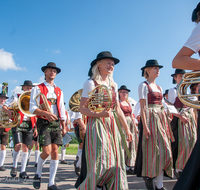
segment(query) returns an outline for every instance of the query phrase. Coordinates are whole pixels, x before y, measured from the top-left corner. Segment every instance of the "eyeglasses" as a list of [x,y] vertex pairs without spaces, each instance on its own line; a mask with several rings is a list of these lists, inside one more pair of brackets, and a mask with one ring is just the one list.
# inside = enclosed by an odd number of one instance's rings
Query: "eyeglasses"
[[123,91],[119,93],[123,93],[128,94],[128,92],[127,91]]

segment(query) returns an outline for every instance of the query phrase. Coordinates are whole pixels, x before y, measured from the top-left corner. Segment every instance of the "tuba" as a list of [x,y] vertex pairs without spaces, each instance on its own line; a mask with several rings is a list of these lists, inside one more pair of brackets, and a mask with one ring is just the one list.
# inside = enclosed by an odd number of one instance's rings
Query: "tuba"
[[200,83],[200,71],[196,71],[194,72],[188,72],[184,74],[182,79],[180,83],[178,84],[177,89],[177,93],[179,98],[182,103],[188,106],[193,108],[200,109],[200,101],[198,100],[193,100],[192,96],[193,97],[199,97],[200,95],[200,94],[192,94],[187,92],[187,88],[191,86],[189,85],[196,83]]

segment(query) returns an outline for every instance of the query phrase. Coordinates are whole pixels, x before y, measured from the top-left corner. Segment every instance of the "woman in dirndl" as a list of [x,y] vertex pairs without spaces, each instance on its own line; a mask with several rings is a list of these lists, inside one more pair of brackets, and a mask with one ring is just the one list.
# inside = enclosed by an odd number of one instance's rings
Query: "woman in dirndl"
[[[127,190],[128,188],[125,165],[124,156],[122,148],[122,141],[125,141],[123,132],[120,127],[121,127],[120,122],[124,128],[126,132],[127,141],[132,141],[133,137],[128,126],[124,115],[120,107],[118,99],[118,89],[117,85],[114,81],[112,75],[113,75],[114,67],[120,61],[116,58],[114,58],[110,52],[105,51],[98,54],[96,59],[91,62],[92,71],[92,75],[91,79],[87,80],[84,84],[80,106],[80,110],[82,114],[88,117],[86,128],[85,145],[85,153],[87,168],[87,173],[85,178],[82,182],[77,189],[82,190],[93,190],[105,188],[109,190],[114,190],[112,189],[121,190]],[[110,92],[112,96],[112,101],[111,110],[104,109],[102,112],[98,113],[89,109],[88,106],[90,99],[88,93],[92,91],[97,85],[104,85],[108,87]],[[103,107],[107,108],[107,103],[103,103]],[[114,104],[115,106],[116,111],[114,111]]]
[[[200,4],[199,2],[194,10],[193,9],[192,16],[192,22],[194,22],[198,25],[194,28],[190,36],[184,45],[174,58],[172,64],[173,68],[183,69],[188,70],[193,70],[200,71],[200,59],[196,59],[192,57],[193,54],[198,53],[200,54]],[[174,190],[195,190],[200,189],[200,135],[199,131],[200,127],[200,111],[198,111],[198,120],[197,124],[198,128],[197,135],[197,140],[192,152],[180,176],[178,181],[174,187]]]
[[180,82],[181,82],[183,75],[184,73],[185,75],[185,70],[181,69],[176,69],[174,74],[170,75],[173,77],[173,83],[178,85],[174,88],[170,88],[169,90],[168,97],[169,102],[172,103],[179,112],[180,113],[178,117],[173,115],[173,119],[171,123],[171,126],[175,140],[171,145],[172,147],[173,161],[174,173],[177,179],[179,178],[188,160],[196,142],[197,136],[197,130],[194,112],[192,108],[188,109],[188,106],[184,105],[180,100],[178,97],[177,92],[177,87]]
[[132,91],[125,86],[127,85],[123,85],[118,89],[119,97],[119,101],[121,109],[126,117],[127,123],[131,132],[133,136],[133,141],[127,143],[131,156],[131,158],[130,159],[126,153],[126,151],[124,152],[125,156],[126,171],[127,175],[132,175],[134,174],[134,170],[133,169],[135,165],[136,156],[137,152],[138,140],[138,131],[132,111],[132,107],[128,99],[129,92]]
[[[163,185],[163,176],[164,174],[171,178],[173,177],[172,153],[171,150],[171,140],[174,140],[169,121],[163,106],[163,93],[161,87],[154,82],[159,75],[159,69],[163,67],[155,60],[148,60],[145,66],[141,68],[143,74],[147,80],[141,83],[138,88],[140,104],[141,112],[141,120],[140,127],[141,125],[139,140],[138,150],[136,162],[135,167],[135,172],[138,177],[142,177],[145,181],[146,188],[149,190],[163,190],[167,189]],[[156,180],[156,186],[154,189],[153,182],[154,177]]]

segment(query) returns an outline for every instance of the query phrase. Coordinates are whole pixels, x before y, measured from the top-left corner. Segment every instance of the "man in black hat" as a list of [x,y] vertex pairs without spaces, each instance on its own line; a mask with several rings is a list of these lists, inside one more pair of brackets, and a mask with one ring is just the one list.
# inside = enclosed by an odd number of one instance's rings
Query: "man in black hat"
[[[54,84],[54,80],[57,74],[61,72],[61,68],[56,67],[56,63],[50,62],[47,65],[41,68],[45,75],[45,79],[46,81],[33,88],[32,93],[31,91],[30,106],[29,111],[34,114],[36,114],[38,118],[37,121],[38,130],[39,134],[39,138],[40,146],[42,146],[42,152],[39,157],[38,162],[36,173],[34,177],[34,181],[33,184],[34,188],[38,189],[40,188],[42,168],[46,161],[47,157],[51,154],[50,167],[50,175],[48,187],[48,190],[57,190],[58,188],[55,183],[55,176],[57,171],[58,163],[58,151],[59,145],[63,145],[61,133],[60,124],[62,125],[62,135],[64,136],[66,132],[65,125],[66,116],[65,112],[64,99],[63,93],[60,88],[59,88]],[[36,96],[41,93],[43,97],[40,96],[36,98]],[[37,105],[36,100],[39,102],[40,106]],[[49,106],[42,106],[46,104]]]
[[[10,128],[5,128],[1,127],[1,123],[0,126],[0,142],[1,146],[0,155],[0,171],[4,171],[6,170],[3,165],[5,160],[6,154],[6,145],[8,144],[9,132]],[[2,111],[2,107],[5,102],[6,102],[6,98],[7,100],[8,98],[5,93],[0,93],[0,111]]]
[[[33,132],[32,128],[33,128],[35,124],[35,120],[34,117],[29,117],[25,115],[20,111],[17,113],[19,113],[21,117],[20,124],[13,128],[12,129],[12,133],[14,142],[13,161],[13,166],[11,170],[10,174],[12,177],[16,177],[17,173],[17,165],[20,154],[20,150],[22,146],[21,166],[21,171],[19,177],[23,179],[25,179],[29,178],[29,177],[26,172],[26,165],[28,157],[28,146],[30,146],[32,141]],[[3,106],[3,110],[7,112],[9,117],[12,118],[12,114],[13,110],[7,108],[18,102],[19,96],[22,94],[13,94]],[[31,81],[27,80],[26,80],[22,86],[22,90],[25,91],[31,91],[32,87],[34,86]],[[34,133],[34,135],[37,134],[37,129]]]

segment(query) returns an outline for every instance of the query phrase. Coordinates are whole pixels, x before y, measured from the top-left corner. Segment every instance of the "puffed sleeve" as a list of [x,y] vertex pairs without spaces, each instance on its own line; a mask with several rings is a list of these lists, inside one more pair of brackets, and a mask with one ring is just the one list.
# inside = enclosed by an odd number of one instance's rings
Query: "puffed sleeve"
[[172,88],[170,88],[168,94],[168,101],[173,104],[174,104],[176,99],[177,95],[176,89]]
[[138,90],[139,99],[146,99],[147,97],[148,90],[147,85],[143,82],[139,85]]
[[89,98],[88,93],[92,91],[95,87],[94,81],[90,79],[86,81],[83,86],[82,97]]

